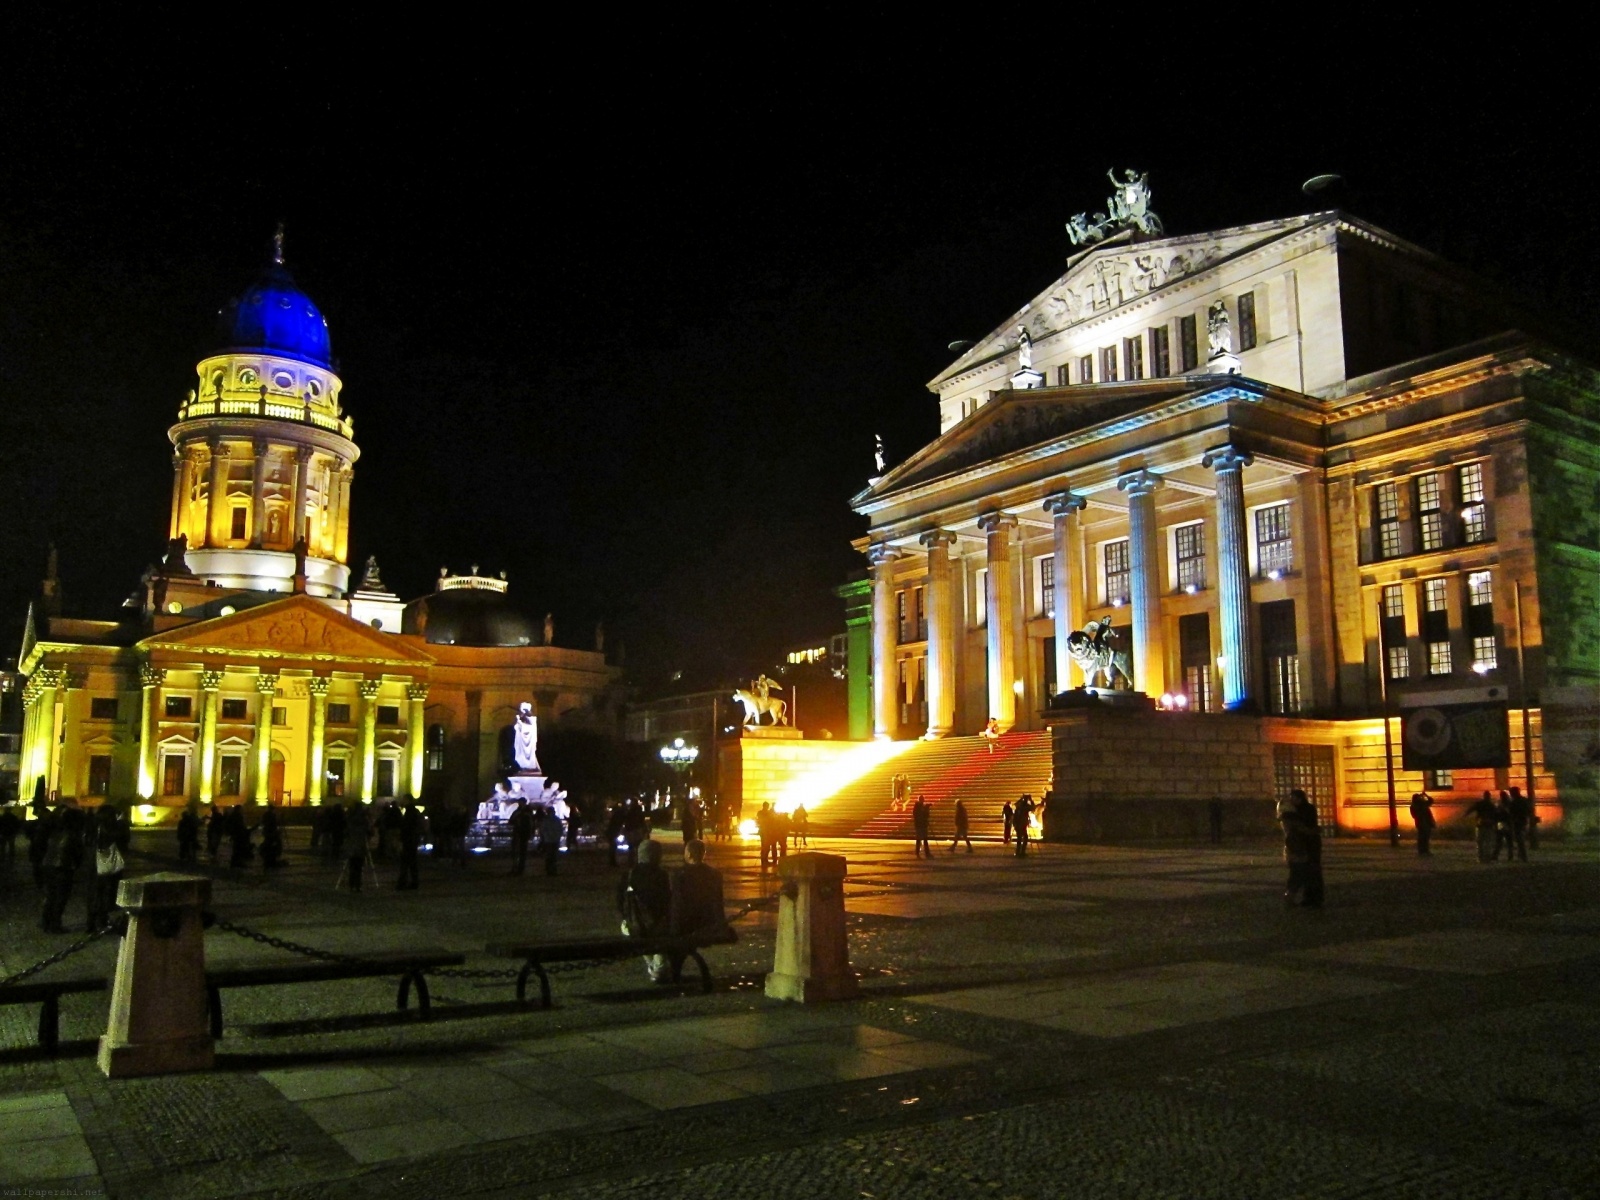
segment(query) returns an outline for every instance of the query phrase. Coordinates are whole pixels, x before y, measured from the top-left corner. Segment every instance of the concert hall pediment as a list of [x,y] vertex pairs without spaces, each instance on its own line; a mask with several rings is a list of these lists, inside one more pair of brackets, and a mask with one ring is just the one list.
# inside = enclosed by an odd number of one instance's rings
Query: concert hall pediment
[[432,657],[409,646],[396,637],[382,634],[308,596],[290,596],[280,601],[154,635],[138,643],[141,647],[153,650],[165,648],[216,652],[249,657],[268,657],[377,662],[420,666],[433,663]]

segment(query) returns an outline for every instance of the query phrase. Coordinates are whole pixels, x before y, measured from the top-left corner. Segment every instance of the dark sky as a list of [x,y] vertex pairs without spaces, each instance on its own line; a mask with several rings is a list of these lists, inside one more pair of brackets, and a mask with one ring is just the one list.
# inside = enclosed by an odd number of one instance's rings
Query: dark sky
[[1431,44],[1432,24],[1306,28],[1276,46],[1225,36],[1153,51],[1069,26],[923,31],[871,14],[814,10],[790,28],[632,27],[613,9],[452,27],[444,10],[414,28],[273,13],[231,29],[219,14],[199,29],[153,7],[140,16],[0,19],[0,482],[8,502],[0,533],[0,614],[13,628],[55,539],[70,612],[107,616],[164,545],[170,489],[168,425],[212,339],[216,310],[255,278],[277,220],[287,222],[289,267],[326,314],[361,452],[353,495],[352,562],[377,554],[388,583],[407,598],[429,589],[440,565],[509,571],[513,596],[534,614],[554,609],[558,642],[583,645],[603,617],[643,677],[677,665],[739,669],[841,621],[829,589],[859,565],[847,542],[863,528],[846,503],[870,473],[872,433],[882,431],[894,462],[937,434],[936,404],[923,386],[949,359],[946,342],[985,333],[1065,269],[1067,216],[1103,205],[1107,167],[1145,169],[1168,231],[1188,232],[1308,210],[1300,182],[1322,171],[1346,176],[1350,210],[1470,267],[1586,337],[1600,316],[1596,254],[1593,65],[1502,29],[1468,56]]

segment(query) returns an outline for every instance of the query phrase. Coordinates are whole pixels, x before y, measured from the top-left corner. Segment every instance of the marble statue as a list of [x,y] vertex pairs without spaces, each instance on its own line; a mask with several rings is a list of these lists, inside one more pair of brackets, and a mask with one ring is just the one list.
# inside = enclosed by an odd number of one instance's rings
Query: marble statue
[[543,644],[549,646],[553,644],[553,614],[547,612],[543,621]]
[[513,758],[519,770],[525,772],[537,772],[541,770],[537,758],[537,718],[529,702],[519,703],[513,726]]
[[1086,213],[1075,214],[1066,225],[1073,246],[1102,241],[1112,229],[1133,229],[1145,235],[1159,235],[1165,230],[1160,218],[1149,209],[1151,195],[1146,174],[1137,174],[1131,169],[1126,169],[1122,180],[1117,179],[1114,171],[1107,171],[1114,193],[1107,199],[1107,212],[1095,212],[1092,220]]
[[885,454],[882,434],[874,434],[875,443],[874,458],[876,471],[881,476],[885,469]]
[[1019,369],[1023,371],[1033,370],[1032,340],[1026,326],[1019,326],[1018,343]]
[[1069,635],[1067,645],[1069,655],[1083,670],[1088,687],[1116,688],[1116,677],[1121,676],[1124,688],[1132,688],[1133,684],[1127,652],[1113,646],[1112,641],[1121,639],[1111,628],[1110,618],[1106,617],[1089,623],[1082,631],[1076,631]]
[[1214,359],[1232,355],[1233,347],[1230,320],[1225,302],[1217,301],[1209,306],[1207,317],[1207,331],[1209,347],[1209,358]]

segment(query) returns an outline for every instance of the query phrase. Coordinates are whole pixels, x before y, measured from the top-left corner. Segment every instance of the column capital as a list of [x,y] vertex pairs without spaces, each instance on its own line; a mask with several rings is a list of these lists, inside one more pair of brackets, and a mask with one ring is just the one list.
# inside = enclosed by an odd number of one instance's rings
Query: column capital
[[425,683],[413,683],[407,685],[406,692],[408,699],[412,701],[425,701],[429,693],[429,685]]
[[1126,492],[1132,497],[1149,495],[1161,487],[1164,481],[1160,475],[1145,468],[1120,476],[1117,481],[1118,489]]
[[1009,530],[1017,526],[1018,521],[1015,515],[999,511],[995,511],[980,515],[977,521],[978,528],[986,534]]
[[327,676],[312,676],[305,681],[309,694],[314,697],[325,697],[329,691],[332,680]]
[[933,529],[920,534],[918,539],[919,543],[931,550],[937,547],[953,545],[958,540],[956,534],[948,530],[940,529]]
[[1061,517],[1086,509],[1086,498],[1066,490],[1046,497],[1042,504],[1043,509],[1052,516]]
[[266,695],[275,693],[278,685],[278,676],[274,673],[261,673],[256,676],[255,685],[259,694]]
[[1202,466],[1212,468],[1219,474],[1240,471],[1254,462],[1253,455],[1231,444],[1227,444],[1207,451],[1202,460]]
[[252,440],[252,448],[255,455],[258,458],[264,457],[270,449],[270,441],[265,438],[257,438]]
[[159,687],[164,683],[166,671],[161,668],[145,665],[140,668],[140,683],[142,688],[147,689]]
[[207,438],[208,447],[214,458],[226,458],[231,457],[231,446],[219,437]]
[[371,679],[362,681],[359,685],[358,690],[361,697],[366,700],[370,700],[376,698],[382,686],[382,679]]
[[225,672],[221,670],[201,670],[199,677],[200,688],[205,691],[219,691],[222,684]]
[[871,566],[875,568],[889,564],[899,557],[898,551],[887,543],[876,543],[869,546],[865,552]]

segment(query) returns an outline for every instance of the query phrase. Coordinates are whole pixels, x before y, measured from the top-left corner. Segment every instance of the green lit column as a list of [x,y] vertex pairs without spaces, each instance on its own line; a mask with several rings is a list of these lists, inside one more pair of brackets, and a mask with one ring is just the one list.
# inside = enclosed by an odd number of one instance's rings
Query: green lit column
[[200,757],[197,766],[198,799],[202,805],[208,806],[213,803],[215,791],[216,731],[218,716],[219,694],[224,672],[215,670],[203,670],[199,675],[202,694]]
[[258,705],[255,738],[256,768],[254,786],[254,799],[259,804],[269,803],[271,730],[273,704],[278,682],[278,675],[262,673],[257,676]]
[[140,750],[137,793],[144,801],[151,802],[156,794],[157,745],[157,703],[159,699],[159,690],[164,681],[165,670],[147,665],[141,668]]
[[407,750],[410,763],[410,795],[415,798],[422,795],[425,767],[425,703],[429,690],[427,684],[412,684],[407,687],[407,695],[409,700]]
[[326,787],[325,756],[325,744],[328,695],[331,679],[325,676],[314,676],[306,681],[311,703],[311,724],[308,760],[307,799],[309,804],[318,805],[323,801]]
[[381,679],[365,680],[358,686],[362,702],[360,745],[360,769],[359,794],[363,802],[370,803],[375,795],[375,784],[377,699],[382,683]]

